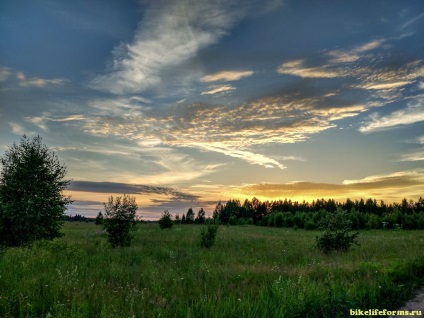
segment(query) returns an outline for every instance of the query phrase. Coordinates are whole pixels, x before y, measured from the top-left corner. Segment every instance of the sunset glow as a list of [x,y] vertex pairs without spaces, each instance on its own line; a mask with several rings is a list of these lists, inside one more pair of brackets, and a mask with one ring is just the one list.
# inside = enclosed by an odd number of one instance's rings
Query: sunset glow
[[290,199],[299,202],[327,198],[338,200],[368,198],[392,202],[424,196],[424,17],[424,2],[410,0],[384,3],[371,1],[317,1],[277,0],[217,1],[213,0],[163,1],[37,1],[3,1],[0,5],[0,35],[2,42],[0,53],[0,155],[23,135],[40,136],[66,166],[71,184],[66,193],[75,200],[66,213],[95,216],[110,195],[117,196],[126,193],[135,196],[143,219],[157,219],[166,208],[173,214],[203,207],[210,216],[218,200],[257,198],[264,200]]

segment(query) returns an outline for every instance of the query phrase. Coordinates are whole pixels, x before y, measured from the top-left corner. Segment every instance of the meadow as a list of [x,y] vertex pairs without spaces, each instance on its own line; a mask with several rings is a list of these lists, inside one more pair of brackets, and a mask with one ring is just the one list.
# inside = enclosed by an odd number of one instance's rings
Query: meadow
[[319,232],[301,230],[252,226],[220,226],[215,243],[210,250],[200,247],[200,225],[178,225],[164,231],[155,223],[137,225],[132,246],[125,248],[111,248],[100,228],[92,223],[66,222],[62,230],[64,236],[53,241],[36,242],[31,248],[10,248],[0,253],[0,317],[7,317],[233,317],[349,317],[349,309],[396,309],[424,283],[424,231],[388,230],[360,230],[359,241],[361,245],[346,253],[321,254],[316,247],[315,238]]

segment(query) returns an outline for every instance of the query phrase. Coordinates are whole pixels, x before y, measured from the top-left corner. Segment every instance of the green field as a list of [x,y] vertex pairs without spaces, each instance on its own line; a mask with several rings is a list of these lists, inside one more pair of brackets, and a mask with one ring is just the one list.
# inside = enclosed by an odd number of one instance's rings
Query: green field
[[3,251],[0,256],[0,317],[217,317],[349,317],[349,309],[395,309],[424,282],[424,231],[386,230],[361,231],[359,236],[360,246],[345,254],[324,255],[315,248],[315,238],[318,232],[280,228],[249,226],[220,226],[214,246],[210,249],[200,248],[200,225],[178,225],[170,230],[161,230],[157,224],[139,224],[131,247],[112,249],[100,228],[91,223],[67,222],[63,228],[64,236],[53,241],[36,243],[32,248],[13,248]]

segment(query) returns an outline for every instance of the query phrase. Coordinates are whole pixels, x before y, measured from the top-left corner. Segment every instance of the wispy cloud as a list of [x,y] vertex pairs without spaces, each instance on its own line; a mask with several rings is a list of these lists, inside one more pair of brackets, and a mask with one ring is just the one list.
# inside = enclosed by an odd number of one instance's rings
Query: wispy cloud
[[25,121],[33,124],[44,131],[48,130],[47,122],[66,122],[79,121],[83,121],[86,119],[84,115],[74,114],[75,115],[61,116],[55,117],[53,116],[49,113],[43,113],[39,116],[29,116],[25,117]]
[[243,78],[251,76],[255,72],[251,71],[233,71],[227,70],[229,71],[222,71],[212,74],[207,75],[201,78],[201,81],[204,82],[226,81],[237,81]]
[[333,122],[343,118],[355,116],[366,108],[362,105],[344,105],[339,103],[332,94],[313,97],[289,96],[279,96],[262,98],[230,107],[223,105],[197,104],[179,104],[169,109],[166,114],[148,110],[110,115],[94,116],[84,121],[83,130],[91,134],[120,136],[134,140],[152,141],[173,147],[187,147],[216,152],[235,158],[239,158],[249,163],[269,167],[286,168],[278,160],[252,150],[257,145],[276,143],[292,143],[306,140],[312,135],[336,126]]
[[241,159],[249,163],[263,166],[267,168],[273,168],[277,167],[281,169],[287,168],[282,164],[276,160],[263,155],[248,151],[245,150],[233,149],[229,147],[222,143],[195,143],[190,146],[196,147],[210,151],[217,152],[224,154],[228,156]]
[[63,85],[69,81],[62,78],[57,78],[49,79],[38,77],[30,77],[25,73],[20,71],[16,71],[10,68],[4,67],[0,67],[0,82],[9,82],[13,85],[17,85],[21,87],[30,87],[43,88],[47,86],[54,85]]
[[147,185],[104,182],[75,181],[72,181],[67,189],[71,191],[93,192],[96,193],[115,193],[138,194],[158,194],[165,195],[169,196],[171,200],[182,201],[192,201],[198,199],[198,197],[194,195],[178,191],[172,188]]
[[222,86],[209,86],[208,88],[209,90],[202,92],[201,95],[210,95],[220,93],[230,92],[231,91],[236,89],[233,86],[229,85],[224,85]]
[[16,73],[16,75],[17,80],[18,78],[19,86],[24,87],[37,87],[41,88],[50,85],[62,85],[68,81],[60,78],[56,79],[45,79],[37,77],[27,77],[24,73],[20,72]]
[[199,50],[218,41],[227,31],[237,21],[245,14],[243,5],[237,7],[231,0],[224,4],[222,1],[191,0],[182,2],[180,1],[152,2],[144,17],[135,33],[134,39],[131,44],[123,43],[113,50],[113,62],[107,74],[94,78],[91,83],[93,87],[117,94],[141,92],[163,82],[161,73],[165,67],[177,65],[196,55]]
[[9,125],[13,133],[20,136],[24,135],[25,131],[24,127],[23,126],[19,124],[14,122],[10,122]]
[[299,76],[305,78],[330,78],[350,76],[355,75],[355,71],[348,68],[354,62],[356,62],[362,58],[369,58],[363,54],[380,48],[385,41],[382,39],[378,39],[358,45],[350,50],[332,50],[325,53],[323,57],[327,57],[327,63],[317,66],[305,66],[306,60],[296,60],[283,63],[277,70],[278,73]]
[[408,106],[404,109],[399,110],[392,113],[386,116],[380,116],[377,112],[369,116],[369,120],[359,129],[362,133],[368,133],[385,129],[389,129],[397,127],[401,125],[407,125],[419,122],[424,121],[424,101],[422,98],[414,102],[410,102]]
[[344,70],[335,69],[331,66],[327,65],[311,67],[305,67],[305,60],[295,60],[289,62],[283,63],[277,70],[278,73],[298,76],[304,78],[332,78],[346,76],[348,75],[348,71]]
[[421,151],[413,152],[415,153],[402,154],[400,158],[400,161],[424,161],[424,152],[422,149]]
[[10,76],[12,72],[10,68],[2,67],[0,67],[0,82],[2,82],[6,81],[6,79]]

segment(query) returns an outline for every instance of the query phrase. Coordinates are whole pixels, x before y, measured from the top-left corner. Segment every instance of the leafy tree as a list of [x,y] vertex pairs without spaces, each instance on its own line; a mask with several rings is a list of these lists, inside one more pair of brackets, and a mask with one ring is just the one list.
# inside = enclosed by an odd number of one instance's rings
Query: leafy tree
[[222,212],[223,211],[224,207],[221,202],[220,200],[217,204],[213,213],[213,219],[215,222],[219,222],[220,216],[220,215]]
[[113,196],[110,196],[107,203],[104,203],[105,214],[104,227],[108,235],[108,241],[111,243],[112,247],[125,246],[130,246],[132,239],[130,231],[135,229],[136,221],[136,212],[138,208],[135,198],[125,194],[123,197],[116,197],[114,200]]
[[178,212],[175,216],[174,223],[176,224],[180,224],[181,222],[181,220],[179,215]]
[[211,224],[213,223],[209,224],[205,227],[203,227],[200,233],[201,235],[201,246],[206,248],[210,248],[213,244],[217,233],[218,227],[218,225],[216,224]]
[[40,136],[30,139],[24,135],[19,144],[14,143],[0,159],[2,167],[0,178],[0,245],[7,246],[19,246],[29,244],[36,240],[43,239],[51,239],[61,236],[60,229],[63,224],[65,207],[73,201],[61,193],[69,186],[70,180],[64,180],[66,173],[66,167],[60,163],[56,155],[43,144]]
[[187,224],[191,224],[194,223],[195,215],[192,208],[189,208],[186,214],[186,222]]
[[104,217],[101,211],[99,211],[99,212],[95,219],[95,224],[98,225],[102,225],[104,220]]
[[317,242],[317,246],[322,252],[327,253],[336,250],[345,252],[349,250],[353,244],[359,245],[357,241],[357,237],[359,232],[354,233],[350,235],[349,232],[352,228],[352,224],[347,213],[339,209],[336,213],[328,213],[326,218],[322,221],[321,225],[321,229],[324,229],[324,233],[320,236],[316,237]]
[[173,224],[172,216],[169,212],[168,210],[165,210],[162,215],[158,222],[161,229],[168,229],[172,228]]

